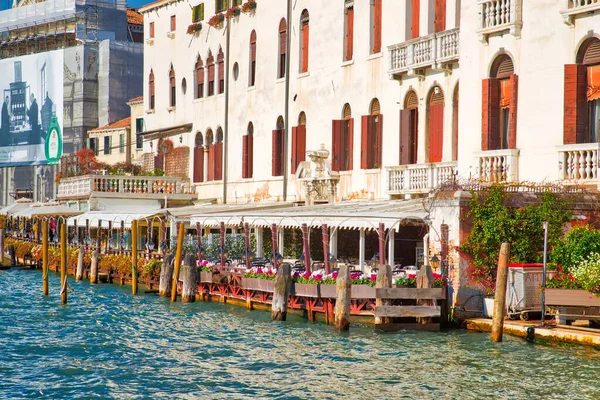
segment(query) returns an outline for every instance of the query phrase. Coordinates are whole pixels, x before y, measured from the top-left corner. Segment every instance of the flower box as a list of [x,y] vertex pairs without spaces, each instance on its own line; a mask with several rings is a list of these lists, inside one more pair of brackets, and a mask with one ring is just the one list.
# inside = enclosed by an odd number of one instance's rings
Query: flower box
[[315,284],[311,284],[293,283],[291,291],[292,295],[304,297],[311,297],[315,298],[319,297],[319,285]]
[[201,22],[197,22],[189,25],[187,29],[187,34],[193,35],[202,31],[202,26]]
[[368,285],[360,284],[362,285],[351,285],[351,298],[356,299],[376,299],[376,288]]
[[319,287],[320,293],[320,297],[323,298],[336,298],[337,296],[336,289],[336,285],[334,284],[320,284]]
[[567,306],[590,307],[600,307],[600,298],[585,290],[577,289],[563,289],[547,288],[545,292],[545,301],[547,305],[556,306]]
[[274,290],[275,280],[270,280],[255,278],[242,278],[241,282],[241,286],[245,289],[250,290],[254,290],[272,293]]
[[213,282],[213,278],[212,277],[213,273],[211,272],[207,272],[201,271],[200,274],[200,278],[201,282],[206,283],[211,283]]

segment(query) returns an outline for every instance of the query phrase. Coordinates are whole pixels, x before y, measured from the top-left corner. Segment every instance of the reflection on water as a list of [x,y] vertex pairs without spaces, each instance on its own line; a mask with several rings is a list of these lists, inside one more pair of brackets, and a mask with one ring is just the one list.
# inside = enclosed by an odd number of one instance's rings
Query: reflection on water
[[529,399],[600,399],[600,351],[585,347],[532,345],[508,336],[502,344],[490,344],[488,335],[468,332],[375,334],[370,326],[352,326],[349,333],[337,334],[331,326],[310,323],[292,314],[285,323],[271,323],[269,313],[218,303],[173,304],[155,295],[130,295],[130,286],[97,285],[70,281],[73,291],[66,306],[60,305],[58,276],[50,275],[51,297],[41,296],[41,274],[37,271],[0,271],[0,398],[244,398],[329,398],[484,399],[510,398]]

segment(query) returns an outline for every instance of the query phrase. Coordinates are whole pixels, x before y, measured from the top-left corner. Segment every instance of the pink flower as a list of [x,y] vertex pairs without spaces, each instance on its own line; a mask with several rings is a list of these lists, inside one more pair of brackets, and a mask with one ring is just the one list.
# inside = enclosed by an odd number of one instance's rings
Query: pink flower
[[331,274],[332,279],[337,279],[338,275],[338,272],[336,271]]
[[306,279],[310,279],[311,277],[311,273],[308,271],[307,271],[301,276]]
[[258,267],[256,271],[257,274],[262,274],[263,272],[262,268],[260,267]]
[[322,276],[321,274],[317,274],[315,275],[314,275],[313,279],[317,281],[322,281]]
[[370,279],[370,281],[376,281],[377,277],[377,274],[373,274],[375,273],[371,274]]

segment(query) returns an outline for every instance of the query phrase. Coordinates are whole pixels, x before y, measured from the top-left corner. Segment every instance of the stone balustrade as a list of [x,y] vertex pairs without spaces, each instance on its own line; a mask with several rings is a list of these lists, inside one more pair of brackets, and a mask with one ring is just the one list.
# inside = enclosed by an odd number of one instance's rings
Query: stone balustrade
[[496,33],[507,31],[515,37],[520,37],[520,33],[522,25],[522,0],[478,0],[479,10],[479,28],[478,32],[481,42],[487,42],[488,35]]
[[596,0],[563,0],[563,7],[560,12],[563,17],[565,24],[570,26],[574,26],[573,18],[578,15],[590,13],[595,11],[600,10],[600,1]]
[[386,170],[388,176],[387,193],[391,195],[425,194],[438,187],[446,183],[452,182],[454,180],[457,168],[457,162],[450,162],[423,164],[403,165],[399,166],[387,167]]
[[519,149],[503,149],[501,150],[490,150],[475,153],[475,157],[476,173],[480,181],[487,182],[519,182],[518,174],[519,154]]
[[559,164],[559,179],[565,181],[570,181],[574,183],[598,183],[599,173],[599,161],[598,157],[600,148],[600,143],[587,143],[585,144],[579,144],[563,145],[558,148]]

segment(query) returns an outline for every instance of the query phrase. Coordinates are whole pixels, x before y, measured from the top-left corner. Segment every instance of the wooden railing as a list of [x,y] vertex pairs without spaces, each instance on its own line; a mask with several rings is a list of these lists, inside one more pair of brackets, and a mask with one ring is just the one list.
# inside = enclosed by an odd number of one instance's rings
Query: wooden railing
[[519,149],[508,149],[504,150],[490,150],[476,153],[476,167],[479,180],[486,182],[518,182],[518,173],[519,153]]
[[453,162],[422,164],[418,164],[387,167],[388,179],[387,194],[406,194],[425,193],[453,180],[455,176],[457,168],[457,162]]
[[595,183],[598,181],[599,173],[599,157],[600,143],[590,143],[588,144],[576,144],[560,146],[558,151],[559,157],[559,179],[564,180],[575,181],[579,183],[584,183],[588,182]]
[[435,68],[442,68],[442,64],[452,61],[457,60],[459,56],[459,28],[449,30],[418,38],[388,47],[390,58],[390,68],[389,73],[392,75],[407,72],[415,69],[428,67]]
[[522,25],[522,0],[478,0],[479,10],[479,29],[478,31],[481,41],[486,42],[489,34],[507,31],[515,37],[520,37],[520,33]]
[[600,10],[600,1],[596,0],[563,0],[563,8],[560,12],[563,17],[565,24],[570,26],[574,26],[573,20],[575,16],[583,14],[591,13],[595,11]]

